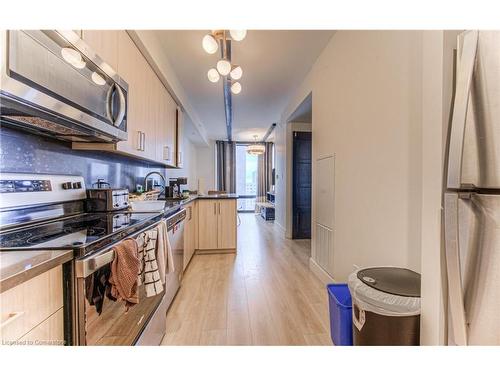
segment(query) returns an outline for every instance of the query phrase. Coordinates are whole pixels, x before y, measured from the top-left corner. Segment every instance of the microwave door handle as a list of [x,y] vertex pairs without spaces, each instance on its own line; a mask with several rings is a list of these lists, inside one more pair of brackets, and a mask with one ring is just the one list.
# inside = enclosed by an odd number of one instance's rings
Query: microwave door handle
[[113,110],[113,100],[115,88],[115,84],[111,84],[109,88],[107,93],[106,100],[106,113],[108,120],[112,123],[114,123]]
[[119,104],[119,110],[117,115],[114,121],[114,126],[119,127],[123,120],[125,116],[126,112],[126,102],[125,95],[122,88],[119,85],[115,84],[114,85],[118,94]]
[[460,189],[461,185],[462,159],[465,133],[466,119],[468,103],[471,86],[478,41],[478,31],[467,31],[458,36],[458,41],[459,47],[457,53],[456,83],[450,134],[448,158],[447,179],[447,187],[453,189]]
[[[119,127],[125,115],[126,111],[126,102],[124,93],[122,88],[115,83],[110,86],[107,94],[106,105],[106,110],[107,116],[110,121],[114,126]],[[114,97],[117,93],[119,102],[118,112],[115,118],[114,114],[114,110],[113,105]]]
[[446,193],[444,199],[444,218],[445,252],[448,285],[449,307],[449,315],[451,318],[451,324],[453,332],[454,340],[457,345],[467,345],[467,329],[464,300],[460,260],[460,255],[458,211],[459,197],[458,193]]

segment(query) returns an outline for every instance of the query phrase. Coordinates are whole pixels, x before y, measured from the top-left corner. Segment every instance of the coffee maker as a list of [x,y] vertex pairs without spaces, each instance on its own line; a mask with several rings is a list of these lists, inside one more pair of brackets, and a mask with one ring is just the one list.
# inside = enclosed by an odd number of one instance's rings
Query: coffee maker
[[182,198],[182,194],[181,185],[186,185],[187,183],[187,177],[179,177],[177,178],[170,178],[169,181],[169,185],[166,189],[166,197],[169,198]]

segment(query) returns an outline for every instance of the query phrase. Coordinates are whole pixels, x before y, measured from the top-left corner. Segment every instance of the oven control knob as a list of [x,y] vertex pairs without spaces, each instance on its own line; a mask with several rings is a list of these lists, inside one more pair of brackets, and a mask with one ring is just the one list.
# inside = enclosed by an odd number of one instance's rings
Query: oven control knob
[[81,189],[82,187],[82,186],[81,182],[73,182],[72,187],[74,189]]
[[62,188],[65,190],[72,189],[72,183],[70,182],[65,182],[62,184]]
[[114,204],[115,207],[119,207],[119,204],[117,203]]

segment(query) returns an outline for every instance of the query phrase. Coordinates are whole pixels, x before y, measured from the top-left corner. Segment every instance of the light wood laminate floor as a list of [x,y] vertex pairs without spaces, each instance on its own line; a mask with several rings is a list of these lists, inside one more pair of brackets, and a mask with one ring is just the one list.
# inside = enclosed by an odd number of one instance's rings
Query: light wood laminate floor
[[194,255],[185,273],[181,287],[167,315],[167,332],[162,345],[331,345],[329,330],[327,290],[308,268],[310,249],[310,240],[287,240],[274,222],[266,222],[253,214],[240,214],[241,224],[238,228],[238,254]]

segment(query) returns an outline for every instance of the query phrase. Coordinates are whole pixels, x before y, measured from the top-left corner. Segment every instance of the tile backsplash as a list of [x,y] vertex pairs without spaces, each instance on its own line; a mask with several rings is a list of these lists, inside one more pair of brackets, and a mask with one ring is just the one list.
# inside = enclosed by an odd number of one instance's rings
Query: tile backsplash
[[87,188],[101,178],[110,183],[112,187],[124,187],[134,192],[136,184],[143,184],[143,179],[146,174],[152,171],[159,171],[166,176],[166,169],[153,163],[139,160],[116,154],[94,151],[88,151],[72,150],[71,143],[20,131],[2,126],[0,130],[0,172],[45,173],[57,174],[80,175],[84,177]]

